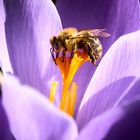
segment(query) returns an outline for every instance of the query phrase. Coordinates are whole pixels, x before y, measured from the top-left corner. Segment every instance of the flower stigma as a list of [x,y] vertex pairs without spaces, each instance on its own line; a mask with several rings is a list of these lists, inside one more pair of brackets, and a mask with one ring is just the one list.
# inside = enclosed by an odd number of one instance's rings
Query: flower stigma
[[[102,54],[102,46],[98,38],[99,37],[106,37],[110,34],[103,32],[104,30],[103,29],[85,30],[78,31],[76,28],[66,28],[59,33],[57,37],[55,36],[50,39],[50,40],[52,47],[50,50],[53,59],[55,63],[59,68],[62,75],[62,82],[63,80],[62,88],[62,92],[60,104],[60,109],[72,116],[74,115],[74,111],[76,102],[77,92],[78,87],[76,83],[74,82],[73,81],[74,76],[81,65],[88,61],[92,62],[95,66],[96,65],[96,61],[101,58]],[[50,99],[54,104],[55,98],[55,93],[58,82],[55,81],[52,85],[51,89],[50,90]]]
[[[74,112],[75,105],[76,101],[77,91],[77,84],[74,82],[72,82],[73,78],[77,71],[83,63],[84,64],[87,60],[88,62],[89,58],[87,54],[76,51],[73,57],[74,58],[70,58],[64,57],[66,58],[60,57],[59,56],[56,60],[56,63],[60,70],[61,71],[63,84],[62,91],[62,95],[60,105],[60,109],[66,112],[70,115],[73,116]],[[56,87],[58,83],[59,82],[55,82],[57,81],[53,82],[50,92],[50,99],[53,103],[55,100],[55,93]]]

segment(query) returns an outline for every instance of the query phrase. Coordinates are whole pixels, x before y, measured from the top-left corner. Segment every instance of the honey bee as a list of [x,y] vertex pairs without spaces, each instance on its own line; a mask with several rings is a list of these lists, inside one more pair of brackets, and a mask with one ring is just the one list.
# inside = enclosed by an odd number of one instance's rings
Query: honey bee
[[50,44],[51,42],[52,47],[50,50],[52,57],[56,65],[56,60],[59,56],[61,54],[63,58],[66,56],[66,52],[70,52],[71,53],[70,57],[73,58],[75,52],[82,49],[82,50],[86,52],[90,58],[91,62],[95,65],[96,65],[96,61],[101,58],[102,54],[102,46],[98,38],[101,37],[107,37],[110,35],[107,33],[103,31],[106,29],[101,29],[83,30],[78,30],[75,28],[66,28],[59,33],[57,37],[55,36],[53,36],[50,40]]

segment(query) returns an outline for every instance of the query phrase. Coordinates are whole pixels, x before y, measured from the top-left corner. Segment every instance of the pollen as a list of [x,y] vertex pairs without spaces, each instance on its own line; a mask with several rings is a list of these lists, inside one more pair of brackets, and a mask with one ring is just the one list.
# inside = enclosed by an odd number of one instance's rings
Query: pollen
[[[78,87],[76,83],[74,81],[73,83],[73,78],[77,71],[80,67],[83,64],[87,61],[89,61],[89,56],[85,53],[78,51],[77,50],[74,54],[73,58],[67,57],[59,57],[56,59],[56,63],[60,70],[62,75],[62,79],[63,83],[62,88],[62,94],[60,104],[60,109],[65,112],[72,116],[74,115],[75,103],[76,103],[77,91]],[[53,103],[55,99],[55,93],[56,87],[58,83],[56,82],[54,82],[50,91],[50,99]]]

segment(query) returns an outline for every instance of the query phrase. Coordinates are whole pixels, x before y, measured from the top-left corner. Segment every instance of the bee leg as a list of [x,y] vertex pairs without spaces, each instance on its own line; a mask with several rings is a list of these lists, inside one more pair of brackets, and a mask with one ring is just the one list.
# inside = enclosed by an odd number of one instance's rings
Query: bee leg
[[56,60],[54,56],[54,49],[52,48],[51,47],[50,52],[51,54],[55,64],[57,65],[56,62]]
[[63,59],[62,57],[62,62],[64,62],[64,59],[66,55],[65,51],[66,53],[67,49],[67,48],[65,44],[63,44],[63,48],[62,55]]
[[57,52],[56,50],[56,60],[58,58],[59,54],[58,50]]
[[70,61],[71,64],[71,61],[74,56],[74,54],[77,48],[76,44],[74,43],[73,47],[72,45],[72,50],[70,58],[71,58]]
[[64,62],[65,54],[65,50],[63,50],[62,53],[62,62]]
[[72,59],[74,55],[74,52],[76,51],[76,47],[75,43],[72,47],[71,58]]
[[74,51],[71,52],[70,60],[69,64],[70,64],[72,59],[74,55]]

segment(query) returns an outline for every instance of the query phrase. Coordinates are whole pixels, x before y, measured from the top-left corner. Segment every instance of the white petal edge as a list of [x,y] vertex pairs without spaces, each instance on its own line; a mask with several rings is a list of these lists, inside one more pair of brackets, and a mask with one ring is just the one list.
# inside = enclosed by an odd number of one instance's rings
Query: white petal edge
[[3,0],[1,0],[0,3],[0,57],[1,61],[0,66],[5,74],[5,72],[8,72],[13,73],[12,67],[11,64],[9,57],[8,51],[7,48],[6,40],[5,35],[5,11],[3,3]]

